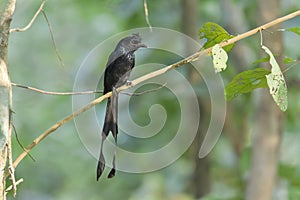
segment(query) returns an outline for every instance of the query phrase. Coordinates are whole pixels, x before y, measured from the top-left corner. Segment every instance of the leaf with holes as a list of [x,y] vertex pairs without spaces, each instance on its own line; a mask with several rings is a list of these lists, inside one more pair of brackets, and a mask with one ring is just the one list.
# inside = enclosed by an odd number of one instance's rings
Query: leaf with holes
[[266,46],[261,46],[270,57],[270,65],[272,66],[270,74],[266,75],[267,82],[269,89],[271,95],[276,103],[282,111],[286,111],[288,103],[287,96],[287,88],[285,80],[280,68],[272,53]]
[[[234,36],[229,34],[224,28],[217,24],[212,22],[207,22],[201,27],[198,33],[200,39],[207,39],[206,43],[203,45],[203,49],[206,49],[224,41],[228,40],[234,37]],[[228,52],[233,48],[234,44],[231,44],[226,46],[225,45],[224,49],[227,53]]]
[[255,89],[260,88],[267,88],[268,86],[267,84],[265,75],[269,74],[270,72],[271,71],[263,68],[255,68],[257,69],[249,70],[245,71],[235,76],[231,82],[226,85],[225,90],[225,96],[227,101],[230,101],[238,96],[242,94],[251,92]]
[[217,44],[213,46],[212,51],[213,62],[214,68],[216,73],[225,70],[227,67],[226,63],[228,59],[228,56],[225,50],[218,44]]

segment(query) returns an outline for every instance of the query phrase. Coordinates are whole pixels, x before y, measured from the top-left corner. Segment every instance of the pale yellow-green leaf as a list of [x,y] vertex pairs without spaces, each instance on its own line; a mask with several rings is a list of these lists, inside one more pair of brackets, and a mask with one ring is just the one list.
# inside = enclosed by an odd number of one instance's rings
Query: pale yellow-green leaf
[[213,46],[212,51],[213,62],[214,68],[216,73],[225,70],[227,66],[226,63],[228,59],[228,56],[225,50],[218,44],[217,44]]
[[262,47],[270,57],[270,65],[272,66],[270,74],[266,75],[267,82],[269,89],[271,95],[276,103],[282,111],[286,111],[288,103],[287,96],[287,88],[285,80],[280,68],[277,62],[272,53],[266,46],[262,46]]

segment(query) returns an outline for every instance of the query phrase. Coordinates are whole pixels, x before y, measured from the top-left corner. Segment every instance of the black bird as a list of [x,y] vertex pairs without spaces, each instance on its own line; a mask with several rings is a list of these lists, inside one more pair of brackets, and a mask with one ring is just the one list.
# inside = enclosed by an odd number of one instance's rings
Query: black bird
[[[102,132],[102,137],[100,153],[97,169],[97,180],[99,179],[104,170],[105,166],[105,161],[102,150],[103,148],[103,143],[111,130],[114,140],[117,145],[118,124],[117,126],[118,94],[115,89],[125,84],[129,84],[128,79],[131,71],[135,65],[135,57],[134,52],[141,47],[148,47],[141,42],[141,37],[137,34],[131,34],[133,35],[124,38],[120,40],[115,49],[110,55],[106,67],[104,77],[104,90],[103,95],[111,91],[112,91],[112,97],[108,98],[106,110],[106,114]],[[107,178],[111,178],[115,176],[115,163],[116,151],[115,149],[113,160],[113,166]]]

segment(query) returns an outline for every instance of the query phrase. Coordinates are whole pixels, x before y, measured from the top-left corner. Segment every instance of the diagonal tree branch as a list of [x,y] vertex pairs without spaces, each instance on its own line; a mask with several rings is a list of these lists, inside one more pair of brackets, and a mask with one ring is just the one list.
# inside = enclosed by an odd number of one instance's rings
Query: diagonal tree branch
[[27,155],[32,148],[33,148],[39,143],[46,137],[64,124],[68,122],[82,113],[88,110],[97,104],[101,102],[112,95],[112,92],[110,92],[96,99],[77,111],[71,114],[55,124],[45,131],[38,137],[28,146],[26,147],[25,151],[22,152],[14,162],[13,165],[14,167],[18,167],[17,166],[22,159]]
[[[96,99],[77,111],[71,114],[55,124],[45,131],[37,138],[26,148],[24,152],[22,152],[14,162],[13,165],[15,168],[28,153],[32,149],[46,137],[64,124],[68,122],[82,113],[88,110],[97,104],[108,98],[113,94],[110,92]],[[124,85],[116,89],[119,92],[125,90],[147,80],[163,74],[171,70],[179,67],[185,64],[198,60],[202,56],[206,55],[210,52],[212,48],[208,48],[200,51],[198,51],[190,56],[170,65],[140,77],[132,81],[130,85]],[[234,43],[238,41],[253,35],[257,33],[262,30],[267,29],[278,24],[293,18],[300,15],[300,10],[297,11],[277,19],[244,33],[226,41],[220,43],[220,46],[223,47]]]

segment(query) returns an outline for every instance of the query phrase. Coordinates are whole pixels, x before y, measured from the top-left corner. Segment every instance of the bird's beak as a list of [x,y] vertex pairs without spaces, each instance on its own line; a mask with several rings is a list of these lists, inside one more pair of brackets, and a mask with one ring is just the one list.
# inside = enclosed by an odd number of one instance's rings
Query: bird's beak
[[147,48],[147,45],[146,45],[142,43],[140,43],[138,47],[141,48]]

